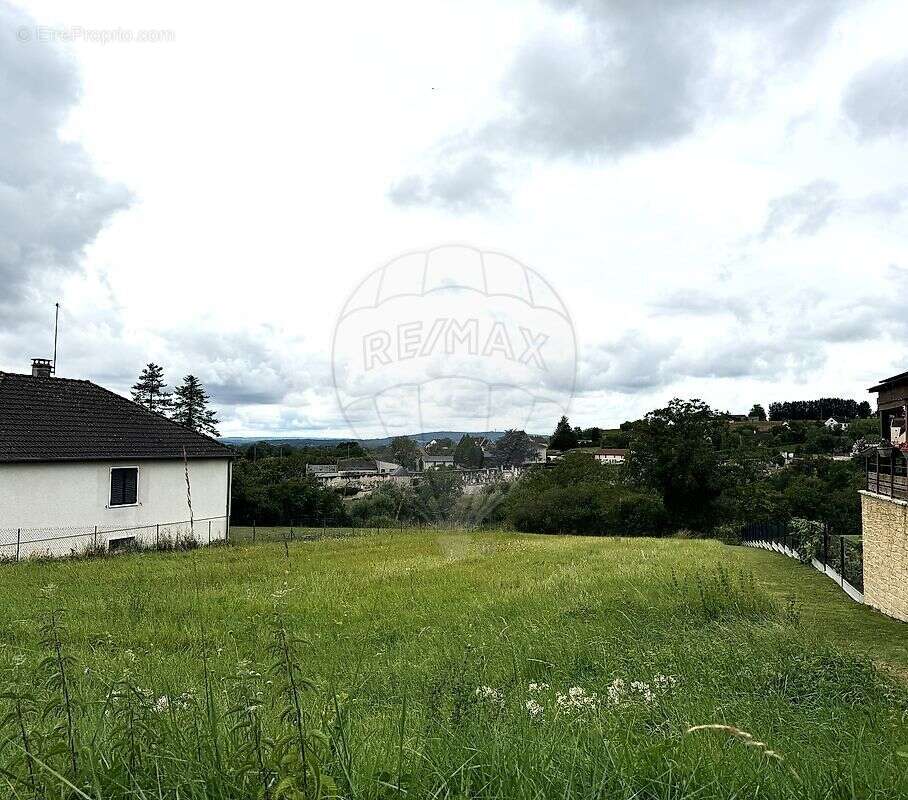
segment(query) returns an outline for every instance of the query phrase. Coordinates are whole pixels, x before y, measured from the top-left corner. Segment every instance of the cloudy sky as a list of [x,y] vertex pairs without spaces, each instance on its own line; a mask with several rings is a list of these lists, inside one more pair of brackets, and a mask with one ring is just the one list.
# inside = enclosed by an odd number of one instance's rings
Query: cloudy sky
[[[718,407],[745,413],[753,402],[838,395],[858,397],[878,378],[908,369],[908,52],[903,44],[908,12],[903,1],[820,0],[583,0],[300,4],[259,2],[253,12],[226,4],[0,0],[0,370],[20,371],[52,349],[53,302],[62,301],[59,375],[86,377],[125,393],[145,361],[162,363],[171,382],[191,370],[206,382],[227,434],[343,435],[348,431],[332,383],[332,344],[336,323],[352,292],[370,272],[405,253],[457,242],[508,254],[546,278],[564,303],[576,333],[577,368],[571,419],[578,424],[616,424],[678,396],[699,396]],[[451,404],[451,428],[473,419],[461,402]],[[503,402],[490,422],[506,426],[516,413]]]

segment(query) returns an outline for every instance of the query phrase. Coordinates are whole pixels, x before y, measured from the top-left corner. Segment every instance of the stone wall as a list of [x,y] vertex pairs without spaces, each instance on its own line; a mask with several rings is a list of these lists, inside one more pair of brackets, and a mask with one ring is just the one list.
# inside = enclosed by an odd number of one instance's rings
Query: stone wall
[[861,494],[862,510],[863,559],[864,581],[864,602],[888,615],[908,622],[908,503],[862,490]]

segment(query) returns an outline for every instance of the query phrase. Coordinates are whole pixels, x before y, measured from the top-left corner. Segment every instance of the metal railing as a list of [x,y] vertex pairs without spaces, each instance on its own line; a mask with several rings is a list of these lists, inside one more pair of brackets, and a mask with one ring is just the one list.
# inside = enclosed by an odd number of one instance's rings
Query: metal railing
[[0,528],[0,561],[19,561],[31,558],[45,558],[100,554],[108,551],[124,549],[181,549],[229,540],[230,527],[226,516],[219,516],[127,527],[107,525],[65,527],[15,528]]
[[747,523],[742,532],[742,540],[745,544],[761,542],[776,546],[807,563],[812,563],[827,574],[831,571],[838,576],[844,587],[844,581],[863,593],[863,546],[861,536],[833,533],[828,524],[803,521],[808,526],[815,526],[812,533],[804,534],[803,526],[796,525],[793,520],[777,520],[775,521]]
[[876,449],[869,454],[865,455],[865,490],[897,499],[908,500],[908,458],[905,453],[897,449],[884,446]]

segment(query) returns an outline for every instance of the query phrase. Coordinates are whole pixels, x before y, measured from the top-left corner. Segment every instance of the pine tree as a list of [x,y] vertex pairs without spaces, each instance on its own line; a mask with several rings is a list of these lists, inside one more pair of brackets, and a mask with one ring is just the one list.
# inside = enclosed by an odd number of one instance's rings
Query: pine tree
[[553,449],[563,451],[573,449],[578,446],[578,438],[576,432],[572,429],[566,416],[562,416],[551,438],[549,446]]
[[217,428],[219,421],[214,412],[207,407],[210,399],[199,379],[192,374],[185,376],[182,385],[175,388],[174,395],[173,411],[171,415],[172,420],[184,426],[200,432],[214,436],[219,436]]
[[164,413],[172,409],[172,395],[166,391],[167,385],[163,376],[163,368],[150,361],[142,371],[137,383],[133,385],[131,393],[133,401],[154,412]]

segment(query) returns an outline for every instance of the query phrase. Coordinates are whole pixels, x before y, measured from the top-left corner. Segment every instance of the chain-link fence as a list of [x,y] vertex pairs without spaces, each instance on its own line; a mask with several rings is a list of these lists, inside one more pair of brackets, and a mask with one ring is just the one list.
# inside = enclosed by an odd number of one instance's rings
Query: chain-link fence
[[126,527],[109,525],[61,527],[21,528],[0,528],[0,561],[19,561],[31,558],[44,558],[87,555],[135,549],[186,549],[228,540],[230,533],[227,517],[215,517]]
[[230,543],[248,543],[284,541],[314,541],[324,539],[346,538],[364,536],[378,533],[411,530],[434,530],[451,528],[451,523],[440,523],[436,525],[418,521],[405,522],[383,519],[381,525],[370,525],[358,524],[348,519],[317,515],[301,518],[290,523],[271,525],[261,525],[254,522],[250,524],[232,524],[230,531]]

